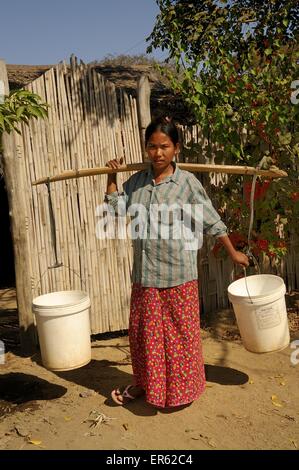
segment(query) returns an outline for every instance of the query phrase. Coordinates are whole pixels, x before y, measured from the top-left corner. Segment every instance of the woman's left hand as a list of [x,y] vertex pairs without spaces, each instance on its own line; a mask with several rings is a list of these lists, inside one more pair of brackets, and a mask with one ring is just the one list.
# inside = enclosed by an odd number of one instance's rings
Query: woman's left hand
[[232,261],[235,263],[240,265],[244,267],[248,267],[249,265],[249,260],[247,256],[243,253],[239,251],[235,251],[231,256]]

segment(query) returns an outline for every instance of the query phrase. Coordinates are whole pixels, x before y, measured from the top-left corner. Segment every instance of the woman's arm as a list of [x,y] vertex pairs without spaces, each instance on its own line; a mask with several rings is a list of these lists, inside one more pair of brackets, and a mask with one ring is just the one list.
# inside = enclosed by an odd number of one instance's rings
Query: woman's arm
[[225,248],[234,263],[239,264],[245,267],[249,267],[249,262],[248,258],[245,254],[241,252],[236,250],[232,244],[228,236],[224,235],[222,236],[217,237],[221,242]]
[[[110,194],[117,191],[118,190],[117,183],[117,173],[113,173],[108,175],[107,184],[107,189],[106,194]],[[123,158],[122,158],[118,160],[116,159],[108,161],[106,164],[107,167],[115,169],[119,168],[123,163]]]

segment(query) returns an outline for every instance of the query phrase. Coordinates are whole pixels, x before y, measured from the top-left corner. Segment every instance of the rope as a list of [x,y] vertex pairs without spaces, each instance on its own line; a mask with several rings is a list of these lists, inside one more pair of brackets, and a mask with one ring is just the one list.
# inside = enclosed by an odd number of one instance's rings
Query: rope
[[54,265],[49,267],[50,268],[54,268],[62,266],[62,262],[58,262],[57,249],[56,227],[55,219],[52,201],[50,187],[50,178],[48,178],[48,180],[46,184],[48,192],[48,200],[49,212],[50,222],[51,238],[53,250],[54,251],[55,261]]
[[[253,260],[254,264],[257,268],[259,274],[261,274],[260,269],[258,262],[253,254],[251,250],[251,234],[253,226],[254,216],[254,198],[256,182],[257,178],[257,174],[255,174],[252,180],[252,184],[250,196],[250,217],[248,233],[247,242],[248,248],[246,254],[247,256]],[[247,279],[246,267],[243,267],[245,282],[246,290],[251,303],[253,304],[253,302],[249,292],[248,286]],[[267,157],[263,157],[261,161],[259,163],[256,168],[256,170],[260,170],[267,159]]]

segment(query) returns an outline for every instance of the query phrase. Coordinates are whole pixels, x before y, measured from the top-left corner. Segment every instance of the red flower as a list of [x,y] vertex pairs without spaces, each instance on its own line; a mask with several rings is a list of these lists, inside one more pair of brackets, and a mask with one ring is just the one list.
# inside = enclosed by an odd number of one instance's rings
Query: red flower
[[261,240],[257,240],[256,243],[257,248],[262,251],[268,251],[269,243],[268,241],[264,239],[259,239]]
[[[266,193],[271,182],[270,180],[266,180],[262,183],[256,182],[255,188],[254,199],[255,201],[263,198]],[[252,184],[251,182],[247,182],[245,183],[244,184],[244,189],[245,201],[248,206],[250,205],[250,199]]]
[[291,194],[291,199],[295,202],[297,202],[299,199],[299,192],[294,192],[292,193]]
[[277,242],[276,242],[275,246],[278,248],[286,248],[286,244],[285,241],[281,240]]

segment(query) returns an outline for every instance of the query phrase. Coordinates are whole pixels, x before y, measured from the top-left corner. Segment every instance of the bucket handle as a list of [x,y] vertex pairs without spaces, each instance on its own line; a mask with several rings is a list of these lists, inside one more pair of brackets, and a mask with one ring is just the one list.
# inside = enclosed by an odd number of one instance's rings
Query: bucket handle
[[243,269],[245,281],[245,285],[248,296],[250,300],[251,304],[253,304],[253,301],[250,295],[247,282],[247,277],[246,268],[244,265]]
[[80,280],[83,284],[86,290],[86,281],[83,280],[77,271],[76,271],[69,266],[62,263],[58,263],[60,264],[57,266],[50,266],[44,270],[44,271],[36,285],[32,288],[33,294],[40,285],[42,281],[42,280],[48,271],[48,270],[53,269],[55,269],[59,267],[63,267],[67,268],[71,271],[77,276],[78,276]]
[[[258,263],[256,259],[249,249],[248,250],[246,253],[247,257],[248,255],[249,262],[249,266],[252,267],[254,267],[253,266],[257,268],[258,274],[261,274],[261,271]],[[250,300],[251,304],[253,304],[253,301],[250,295],[250,294],[247,281],[247,274],[246,267],[244,266],[242,266],[245,280],[245,285],[248,296]]]

